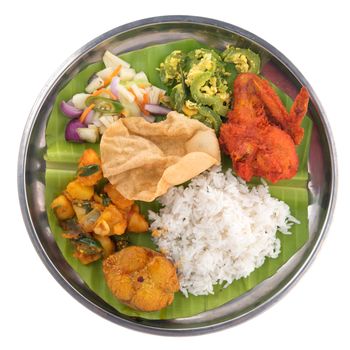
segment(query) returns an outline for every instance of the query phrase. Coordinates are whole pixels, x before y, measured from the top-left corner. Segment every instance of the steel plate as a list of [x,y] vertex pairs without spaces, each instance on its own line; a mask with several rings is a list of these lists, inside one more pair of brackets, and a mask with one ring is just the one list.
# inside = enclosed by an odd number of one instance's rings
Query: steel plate
[[[293,64],[282,54],[268,43],[251,33],[230,24],[206,18],[187,16],[168,16],[145,19],[118,27],[94,39],[72,55],[44,87],[33,107],[24,130],[18,162],[18,184],[19,196],[23,217],[32,242],[43,262],[57,281],[76,299],[97,314],[123,326],[145,332],[167,335],[192,335],[216,331],[239,323],[261,312],[278,300],[293,286],[310,264],[320,247],[329,226],[334,208],[337,185],[337,170],[335,149],[330,129],[324,112],[311,86]],[[43,157],[46,151],[45,130],[49,115],[58,92],[72,77],[88,64],[101,60],[103,52],[107,49],[120,53],[160,43],[186,38],[192,38],[222,50],[228,42],[251,47],[260,52],[264,62],[269,64],[284,80],[288,80],[290,87],[299,89],[303,84],[307,87],[311,96],[309,114],[313,120],[314,125],[309,162],[310,179],[309,184],[310,199],[309,208],[309,224],[310,238],[303,248],[296,254],[274,275],[240,297],[216,309],[188,318],[155,321],[129,317],[119,313],[91,291],[68,264],[60,253],[51,233],[45,209],[45,162]]]

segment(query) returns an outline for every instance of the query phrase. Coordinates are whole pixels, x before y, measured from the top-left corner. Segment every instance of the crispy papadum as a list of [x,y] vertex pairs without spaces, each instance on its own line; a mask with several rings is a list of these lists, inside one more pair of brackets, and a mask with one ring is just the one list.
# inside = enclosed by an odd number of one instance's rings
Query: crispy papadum
[[106,130],[102,138],[100,147],[103,173],[121,194],[125,197],[132,200],[152,201],[159,196],[167,192],[170,187],[184,183],[214,165],[220,164],[220,148],[214,130],[197,121],[176,112],[169,112],[166,120],[156,123],[150,123],[142,118],[138,117],[122,118]]

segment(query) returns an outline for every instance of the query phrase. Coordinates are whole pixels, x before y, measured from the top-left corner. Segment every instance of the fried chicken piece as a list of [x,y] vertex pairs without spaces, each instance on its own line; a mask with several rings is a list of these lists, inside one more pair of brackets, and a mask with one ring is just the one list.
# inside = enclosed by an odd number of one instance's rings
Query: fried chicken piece
[[269,84],[268,81],[256,77],[253,81],[256,88],[256,92],[264,104],[270,115],[270,119],[271,119],[291,136],[296,145],[300,144],[304,134],[304,131],[301,126],[301,123],[307,111],[309,96],[307,89],[302,87],[294,102],[289,114],[276,93]]
[[278,96],[266,81],[251,73],[245,73],[237,76],[234,85],[234,107],[228,114],[228,122],[222,125],[220,132],[220,144],[225,152],[229,154],[238,175],[248,182],[254,176],[261,176],[274,183],[282,179],[292,178],[297,173],[299,161],[296,152],[295,145],[301,142],[304,131],[300,126],[307,109],[309,95],[306,89],[302,88],[293,105],[289,115]]
[[230,145],[224,144],[230,147],[228,151],[231,157],[237,173],[244,180],[249,181],[254,176],[264,177],[272,182],[276,182],[282,178],[291,178],[296,174],[298,167],[298,159],[293,141],[290,136],[276,126],[270,125],[262,129],[256,129],[235,124],[229,123],[221,131],[220,139],[230,139]]
[[179,284],[174,265],[164,256],[157,252],[147,248],[135,246],[131,246],[123,249],[121,251],[109,256],[103,263],[103,270],[106,280],[108,286],[116,297],[123,303],[135,309],[143,311],[154,311],[159,310],[169,305],[173,302],[175,292],[179,290]]

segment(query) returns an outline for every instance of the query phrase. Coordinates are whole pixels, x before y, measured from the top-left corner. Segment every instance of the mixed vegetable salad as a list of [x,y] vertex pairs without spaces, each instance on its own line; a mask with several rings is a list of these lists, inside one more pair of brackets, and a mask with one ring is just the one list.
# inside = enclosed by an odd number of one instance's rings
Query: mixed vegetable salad
[[132,116],[137,117],[143,117],[152,123],[155,119],[154,115],[163,114],[167,114],[170,110],[167,108],[160,106],[160,101],[165,96],[165,91],[151,84],[144,72],[137,72],[126,62],[108,51],[103,55],[103,61],[106,68],[92,75],[89,80],[84,93],[75,94],[69,101],[62,101],[60,107],[63,114],[72,120],[66,126],[65,137],[67,141],[76,142],[87,142],[94,143],[98,142],[100,136],[114,121],[118,120],[121,116],[126,117]]
[[65,116],[71,119],[66,127],[65,136],[67,141],[80,143],[84,142],[97,143],[104,132],[109,126],[121,117],[142,117],[151,122],[160,121],[173,109],[191,118],[197,119],[218,132],[221,124],[229,108],[232,82],[238,72],[253,72],[258,73],[260,68],[260,59],[258,55],[250,50],[229,46],[223,53],[210,49],[196,49],[186,53],[179,50],[175,50],[167,56],[158,68],[161,80],[168,89],[167,91],[151,84],[143,71],[137,72],[125,61],[107,50],[102,58],[105,68],[92,75],[88,81],[84,92],[75,94],[69,101],[62,101],[59,107]]

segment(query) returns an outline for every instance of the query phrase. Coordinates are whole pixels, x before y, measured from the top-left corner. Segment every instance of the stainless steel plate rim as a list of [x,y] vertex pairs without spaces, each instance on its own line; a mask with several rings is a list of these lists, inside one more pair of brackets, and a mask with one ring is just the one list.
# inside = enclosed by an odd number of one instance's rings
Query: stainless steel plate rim
[[[174,336],[185,336],[201,334],[220,330],[240,323],[260,313],[265,310],[276,302],[291,289],[311,264],[320,248],[328,230],[335,207],[337,187],[337,167],[336,154],[334,142],[326,116],[321,104],[311,86],[296,67],[279,51],[264,40],[249,32],[231,24],[209,18],[190,16],[159,16],[140,20],[114,28],[91,41],[71,55],[46,84],[39,95],[31,111],[23,132],[18,159],[18,190],[20,205],[24,222],[31,240],[38,254],[47,268],[60,285],[73,297],[92,311],[109,320],[125,327],[149,333]],[[320,116],[325,127],[326,137],[329,145],[332,167],[331,179],[332,185],[330,196],[330,202],[321,232],[309,255],[297,272],[279,291],[260,305],[237,317],[212,325],[196,328],[176,328],[166,329],[155,325],[151,326],[121,318],[96,305],[71,285],[56,267],[47,254],[39,239],[34,226],[27,200],[26,183],[26,177],[25,173],[30,136],[42,105],[45,101],[55,83],[60,79],[68,67],[80,57],[83,53],[87,52],[101,42],[123,32],[143,26],[162,23],[199,23],[228,30],[241,36],[254,41],[280,60],[298,79],[301,84],[307,87],[313,97],[315,103],[318,107]]]

